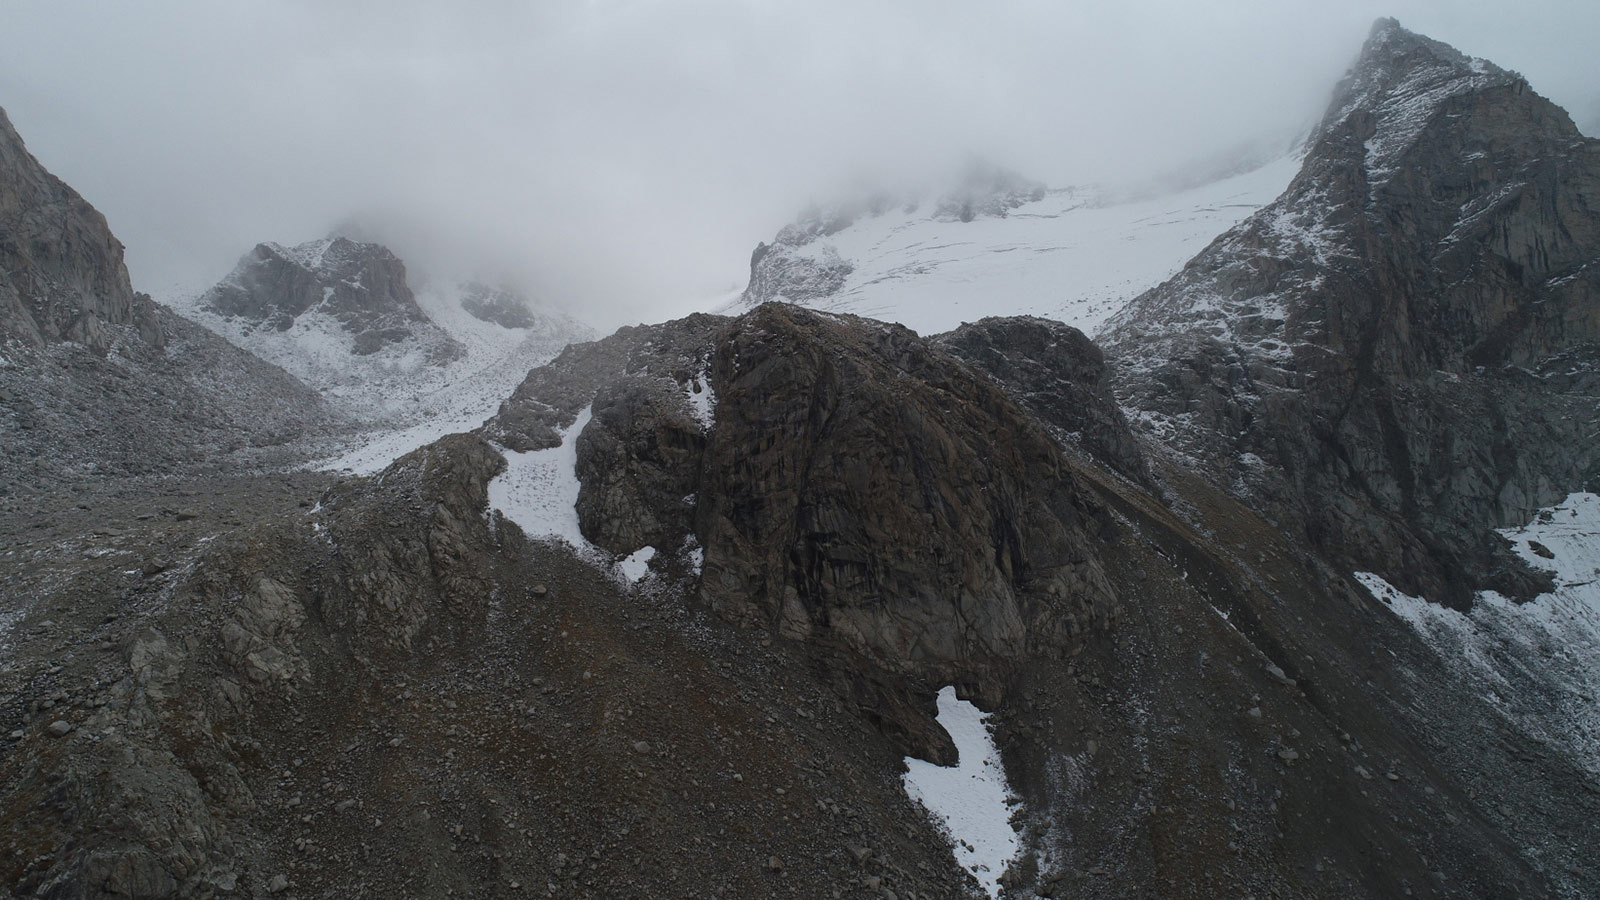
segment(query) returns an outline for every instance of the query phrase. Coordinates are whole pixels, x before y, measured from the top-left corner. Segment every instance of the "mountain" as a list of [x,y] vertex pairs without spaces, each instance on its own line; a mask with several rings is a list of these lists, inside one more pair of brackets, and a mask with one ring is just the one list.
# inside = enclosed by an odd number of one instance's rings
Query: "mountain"
[[1600,895],[1591,856],[1600,838],[1600,495],[1585,492],[1594,401],[1590,375],[1595,144],[1516,76],[1383,20],[1377,25],[1285,190],[1117,315],[1101,347],[1072,325],[1026,315],[979,318],[938,334],[786,302],[623,329],[521,372],[482,425],[374,463],[371,477],[290,469],[187,472],[163,482],[84,479],[0,527],[0,885],[19,897],[331,896],[800,897],[1583,897]]
[[[252,521],[225,533],[165,531],[170,569],[62,612],[31,612],[10,632],[7,809],[46,803],[47,815],[6,815],[6,838],[24,851],[3,872],[15,889],[50,896],[404,892],[501,894],[551,884],[557,894],[828,896],[837,891],[940,897],[1098,895],[1110,884],[1169,895],[1582,895],[1596,887],[1585,861],[1600,797],[1570,755],[1508,727],[1471,739],[1499,710],[1352,580],[1229,494],[1154,454],[1146,486],[1071,446],[1027,404],[1048,408],[1037,372],[1052,366],[1100,421],[1115,423],[1115,405],[1084,340],[1039,356],[1012,335],[1043,327],[1033,320],[983,320],[935,342],[893,325],[768,303],[736,319],[701,315],[574,346],[527,377],[480,433],[451,436],[399,459],[375,478],[331,481],[310,494],[262,497]],[[963,826],[948,837],[907,796],[902,757],[962,764],[954,717],[970,701],[990,713],[996,815],[1012,846],[959,866],[948,841],[985,842]],[[100,510],[137,559],[143,537],[126,506]],[[49,656],[63,628],[110,651]],[[120,561],[61,560],[81,580]]]
[[1050,190],[1015,174],[984,166],[974,168],[951,189],[928,198],[915,192],[876,194],[860,202],[811,209],[753,252],[749,285],[732,310],[742,310],[770,300],[785,300],[821,310],[858,314],[901,323],[923,334],[936,334],[989,315],[1035,315],[1061,320],[1091,333],[1135,295],[1171,276],[1215,235],[1274,198],[1290,180],[1298,161],[1282,151],[1263,160],[1252,154],[1243,171],[1224,170],[1223,177],[1193,185],[1132,195],[1089,189]]
[[1506,550],[1491,528],[1526,524],[1538,511],[1591,484],[1599,460],[1586,437],[1596,423],[1593,366],[1600,296],[1600,144],[1581,135],[1564,112],[1534,92],[1521,77],[1385,21],[1378,24],[1310,142],[1304,166],[1282,196],[1213,242],[1174,278],[1137,298],[1118,314],[1104,335],[1118,394],[1145,428],[1261,505],[1285,526],[1342,556],[1348,568],[1378,572],[1405,590],[1464,607],[1480,586],[1525,598],[1548,585]]
[[34,350],[69,339],[103,356],[114,338],[108,328],[131,328],[144,343],[159,348],[163,338],[150,298],[133,293],[122,257],[123,247],[111,234],[103,216],[73,190],[45,170],[29,152],[8,118],[0,111],[0,168],[5,177],[0,183],[0,334],[8,344],[19,343]]
[[324,464],[364,472],[377,471],[398,457],[445,434],[475,428],[528,369],[549,360],[569,342],[591,338],[590,328],[566,315],[538,307],[509,287],[425,278],[418,287],[402,261],[384,245],[335,236],[290,247],[264,242],[244,257],[232,273],[200,296],[182,303],[183,314],[220,333],[241,348],[282,367],[321,393],[341,412],[368,425]]
[[238,350],[131,289],[121,246],[98,211],[39,164],[0,110],[0,382],[0,496],[24,498],[87,478],[161,475],[276,463],[296,457],[298,440],[338,429],[340,421],[310,390],[280,370]]

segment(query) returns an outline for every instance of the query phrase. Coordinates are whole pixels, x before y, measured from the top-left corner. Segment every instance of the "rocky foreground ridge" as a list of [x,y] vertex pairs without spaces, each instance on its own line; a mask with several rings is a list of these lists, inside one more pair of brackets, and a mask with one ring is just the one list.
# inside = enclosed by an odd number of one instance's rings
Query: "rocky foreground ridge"
[[[1482,414],[1512,385],[1538,427],[1564,437],[1563,404],[1587,403],[1581,300],[1600,240],[1585,230],[1591,141],[1561,142],[1562,122],[1514,77],[1381,22],[1290,192],[1128,311],[1103,353],[1073,327],[1034,318],[989,318],[940,335],[780,304],[623,330],[534,367],[484,426],[409,453],[372,478],[218,474],[149,492],[111,481],[56,499],[40,524],[0,519],[0,580],[0,888],[36,897],[422,896],[971,898],[981,890],[901,784],[904,756],[953,761],[934,697],[947,684],[993,713],[1021,850],[999,878],[1002,897],[1593,896],[1600,780],[1591,755],[1506,713],[1506,699],[1468,679],[1353,573],[1359,562],[1402,584],[1538,586],[1539,576],[1491,545],[1493,524],[1585,485],[1549,444],[1485,442]],[[497,498],[517,470],[578,486],[559,523]],[[1583,648],[1543,644],[1515,660],[1535,703],[1570,689],[1539,681],[1540,660]],[[1446,242],[1433,215],[1492,183],[1511,200],[1450,221]],[[1372,265],[1305,249],[1332,232]],[[1413,465],[1419,448],[1445,454],[1459,481]],[[617,563],[649,557],[638,578]]]

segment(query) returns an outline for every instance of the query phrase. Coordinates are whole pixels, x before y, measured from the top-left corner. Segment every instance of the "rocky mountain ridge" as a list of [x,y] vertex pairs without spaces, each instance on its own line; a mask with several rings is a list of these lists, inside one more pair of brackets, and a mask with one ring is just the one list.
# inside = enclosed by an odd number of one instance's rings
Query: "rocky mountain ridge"
[[[1570,119],[1517,76],[1381,21],[1310,144],[1304,168],[1281,198],[1219,238],[1172,280],[1133,301],[1104,335],[1120,398],[1163,441],[1239,488],[1305,537],[1344,555],[1350,567],[1381,572],[1409,591],[1463,605],[1477,586],[1530,597],[1540,583],[1487,530],[1524,523],[1540,509],[1589,484],[1599,460],[1584,447],[1596,413],[1589,364],[1597,336],[1600,145],[1578,133]],[[1469,437],[1468,422],[1488,432]]]
[[[1588,350],[1593,149],[1518,80],[1382,21],[1288,190],[1119,317],[1105,353],[1073,326],[1026,316],[984,318],[939,334],[779,303],[621,330],[532,367],[481,427],[435,440],[358,478],[308,472],[223,471],[164,483],[106,479],[43,496],[47,518],[0,517],[0,759],[0,890],[53,898],[280,896],[850,897],[859,898],[1593,896],[1600,782],[1594,754],[1512,712],[1592,706],[1600,603],[1578,589],[1600,553],[1597,497],[1531,513],[1507,536],[1490,526],[1580,487],[1587,450],[1563,446],[1594,412]],[[960,762],[937,699],[948,687],[989,714],[1017,852],[982,882],[957,864],[948,834],[907,796],[904,757]],[[1473,644],[1479,621],[1387,585],[1403,586],[1559,590],[1535,602],[1555,626]],[[1513,678],[1462,677],[1484,664]]]
[[372,355],[393,345],[417,345],[429,365],[442,365],[460,357],[463,351],[459,344],[438,329],[420,308],[406,280],[405,265],[385,247],[335,237],[288,247],[272,243],[258,244],[225,279],[198,299],[198,307],[224,317],[241,319],[256,328],[289,331],[302,315],[329,318],[351,335],[350,352],[358,356]]
[[0,110],[0,491],[8,515],[23,515],[38,494],[86,479],[152,476],[281,465],[304,456],[298,443],[338,432],[345,424],[311,391],[281,370],[239,350],[132,289],[121,248],[99,211],[37,163]]

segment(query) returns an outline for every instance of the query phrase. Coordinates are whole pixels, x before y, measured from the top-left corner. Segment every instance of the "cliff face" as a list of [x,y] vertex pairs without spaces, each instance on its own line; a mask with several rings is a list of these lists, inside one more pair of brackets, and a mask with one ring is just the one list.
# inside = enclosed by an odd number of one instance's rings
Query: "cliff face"
[[1214,242],[1176,277],[1130,303],[1105,336],[1118,394],[1152,430],[1357,567],[1382,571],[1416,592],[1464,604],[1473,586],[1491,586],[1526,597],[1537,584],[1484,528],[1517,524],[1591,480],[1600,458],[1587,440],[1595,420],[1593,360],[1600,324],[1600,143],[1581,136],[1565,113],[1532,91],[1519,76],[1383,21],[1379,23],[1311,141],[1303,169],[1281,198]]
[[[1117,600],[1091,548],[1115,531],[1103,506],[1091,500],[1050,436],[992,380],[903,328],[770,303],[737,320],[700,317],[625,333],[572,351],[531,375],[485,431],[516,450],[551,446],[586,404],[593,413],[576,444],[580,519],[587,538],[614,555],[691,545],[703,548],[702,600],[728,620],[862,661],[885,698],[904,693],[905,678],[921,685],[955,683],[995,700],[1012,668],[1031,655],[1060,656],[1073,638],[1115,619]],[[948,748],[922,712],[882,698],[881,716],[907,731],[907,750],[937,758]],[[692,397],[715,392],[701,423]]]
[[74,341],[103,356],[115,339],[106,326],[127,326],[145,343],[160,347],[163,337],[151,299],[133,292],[123,260],[123,247],[111,234],[103,216],[80,195],[44,169],[30,153],[4,113],[0,109],[0,335],[38,350],[51,342]]
[[97,476],[166,475],[296,458],[292,444],[337,423],[320,399],[294,378],[232,346],[132,290],[120,245],[100,214],[85,199],[38,164],[0,110],[0,498],[16,497]]

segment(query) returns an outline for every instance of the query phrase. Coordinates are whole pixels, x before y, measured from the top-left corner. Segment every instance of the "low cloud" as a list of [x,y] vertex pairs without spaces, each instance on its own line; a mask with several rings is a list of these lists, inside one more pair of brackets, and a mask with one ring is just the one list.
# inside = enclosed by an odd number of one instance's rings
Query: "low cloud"
[[1395,15],[1407,26],[1517,70],[1584,122],[1598,116],[1590,38],[1600,31],[1600,4],[1550,0],[1475,10],[1444,0],[1335,4],[1255,0],[1216,4],[887,0],[881,3],[673,2],[586,0],[542,2],[160,2],[116,4],[30,1],[0,6],[0,100],[38,157],[104,211],[127,248],[136,285],[157,295],[206,287],[258,240],[304,241],[352,219],[394,232],[414,253],[523,282],[549,302],[570,306],[603,327],[670,316],[740,285],[749,250],[805,204],[850,179],[929,174],[975,153],[1055,185],[1148,179],[1261,142],[1282,142],[1311,123],[1376,16]]

